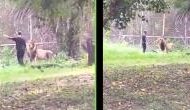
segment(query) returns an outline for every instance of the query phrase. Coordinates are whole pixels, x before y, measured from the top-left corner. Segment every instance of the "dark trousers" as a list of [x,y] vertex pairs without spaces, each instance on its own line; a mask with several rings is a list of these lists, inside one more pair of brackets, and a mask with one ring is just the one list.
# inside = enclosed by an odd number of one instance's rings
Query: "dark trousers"
[[146,43],[142,43],[143,51],[144,54],[146,50]]
[[25,52],[24,50],[19,50],[21,51],[17,51],[17,58],[18,62],[20,65],[24,65],[23,59]]

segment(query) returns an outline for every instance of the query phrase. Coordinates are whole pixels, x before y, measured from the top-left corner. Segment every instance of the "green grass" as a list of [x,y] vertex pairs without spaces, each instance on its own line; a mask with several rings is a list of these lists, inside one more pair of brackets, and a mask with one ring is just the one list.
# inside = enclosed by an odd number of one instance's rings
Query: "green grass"
[[68,66],[68,65],[62,68],[54,67],[43,69],[43,72],[38,69],[31,68],[29,65],[24,67],[18,65],[14,65],[12,66],[8,66],[4,68],[0,68],[0,83],[11,82],[23,81],[28,80],[33,80],[42,78],[55,77],[61,76],[74,75],[78,75],[87,73],[91,73],[94,74],[95,72],[94,65],[92,66],[77,66],[71,67],[73,66]]
[[104,77],[103,89],[104,99],[104,109],[111,109],[115,110],[124,109],[130,109],[137,110],[141,109],[152,110],[169,110],[190,109],[189,97],[190,93],[188,87],[189,87],[190,69],[190,56],[184,53],[189,53],[189,50],[185,50],[181,51],[176,50],[167,54],[162,52],[155,53],[153,52],[148,52],[143,55],[142,50],[139,46],[139,48],[130,47],[126,45],[122,44],[116,44],[110,43],[106,41],[103,46],[104,72],[103,71]]
[[[17,62],[16,58],[11,55],[8,57],[1,59],[0,60],[0,96],[2,100],[0,104],[0,109],[16,109],[21,107],[24,109],[34,108],[35,109],[78,109],[82,110],[87,109],[91,109],[95,108],[95,83],[93,83],[95,78],[95,65],[87,66],[87,59],[82,57],[81,59],[75,60],[68,58],[62,52],[53,59],[49,61],[39,61],[35,63],[25,62],[26,66],[20,66]],[[46,67],[44,66],[55,64],[56,67]],[[6,53],[4,56],[8,56]],[[42,68],[36,68],[40,66]]]
[[159,53],[152,52],[142,53],[142,49],[140,48],[129,47],[129,46],[121,44],[116,44],[110,43],[106,41],[104,41],[103,50],[103,62],[105,66],[114,66],[123,65],[127,66],[140,65],[144,65],[159,64],[163,64],[180,63],[190,63],[190,56],[186,55],[185,56],[185,52],[175,51],[176,52],[171,52],[167,54],[162,52],[157,52]]

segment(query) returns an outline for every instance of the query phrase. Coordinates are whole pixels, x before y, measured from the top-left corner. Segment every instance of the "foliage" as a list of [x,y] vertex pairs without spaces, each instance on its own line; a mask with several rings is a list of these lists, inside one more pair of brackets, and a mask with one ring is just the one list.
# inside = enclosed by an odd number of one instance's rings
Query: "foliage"
[[110,30],[105,30],[105,38],[108,39],[109,39],[111,32]]
[[[166,12],[166,11],[169,7],[169,6],[165,0],[104,0],[103,3],[103,14],[104,12],[103,19],[103,24],[104,28],[109,29],[110,23],[114,20],[116,23],[116,25],[114,25],[120,29],[122,29],[126,27],[127,22],[131,21],[131,19],[135,19],[136,15],[138,11],[143,11],[147,10],[149,11],[153,11],[157,13]],[[142,18],[142,21],[146,21],[146,15],[142,15],[138,14],[138,17]]]
[[[54,1],[50,0],[10,0],[11,2],[16,3],[17,10],[18,8],[20,11],[24,9],[27,10],[25,9],[30,9],[34,11],[36,13],[41,16],[53,18],[62,16],[66,17],[71,16],[71,14],[77,11],[77,10],[76,6],[79,5],[79,7],[83,4],[85,0],[72,1],[68,0],[52,0]],[[80,1],[81,3],[79,4],[76,2]]]
[[[67,0],[29,0],[31,1],[25,0],[15,0],[17,1],[10,0],[11,2],[16,3],[16,11],[18,19],[29,16],[27,13],[32,14],[34,18],[35,17],[39,19],[50,27],[52,32],[53,32],[56,37],[56,39],[59,44],[59,49],[60,51],[64,51],[69,56],[73,58],[79,57],[80,52],[80,48],[79,47],[81,38],[80,37],[80,33],[82,33],[83,24],[79,24],[82,22],[84,16],[89,18],[92,19],[91,9],[88,8],[94,8],[94,3],[93,1],[83,0],[73,0],[75,1]],[[88,10],[85,10],[87,6]],[[84,23],[86,22],[85,20]]]
[[55,58],[55,62],[58,63],[63,62],[69,59],[67,55],[63,52],[61,52],[57,54]]
[[14,58],[12,57],[13,55],[12,56],[13,52],[12,48],[7,47],[3,47],[3,48],[1,52],[1,65],[3,66],[7,66],[11,64],[15,64],[16,61],[17,63],[16,57]]
[[175,0],[173,1],[174,7],[178,9],[178,15],[180,21],[182,18],[182,20],[187,16],[189,16],[190,12],[190,1],[188,0]]

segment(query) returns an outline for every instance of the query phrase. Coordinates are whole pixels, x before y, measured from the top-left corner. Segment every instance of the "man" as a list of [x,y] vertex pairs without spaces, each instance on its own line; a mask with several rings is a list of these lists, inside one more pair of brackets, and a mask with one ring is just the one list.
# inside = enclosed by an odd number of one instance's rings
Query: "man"
[[142,41],[143,53],[145,53],[146,49],[146,41],[147,31],[144,31],[144,34],[142,36]]
[[25,52],[26,46],[26,42],[22,37],[22,33],[19,31],[17,34],[19,35],[16,37],[8,37],[8,39],[10,39],[14,41],[15,41],[16,45],[17,57],[18,62],[20,65],[24,65],[23,59]]

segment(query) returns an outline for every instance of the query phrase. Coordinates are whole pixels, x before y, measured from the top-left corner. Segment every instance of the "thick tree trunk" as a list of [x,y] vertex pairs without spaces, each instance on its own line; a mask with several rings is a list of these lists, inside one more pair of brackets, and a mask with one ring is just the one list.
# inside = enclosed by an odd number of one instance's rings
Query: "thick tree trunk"
[[93,64],[94,62],[94,55],[95,51],[94,53],[95,50],[95,46],[93,45],[92,38],[88,38],[87,40],[87,44],[88,58],[88,64],[89,66]]
[[51,20],[53,32],[55,33],[57,42],[58,43],[59,51],[66,51],[66,48],[63,47],[65,47],[64,42],[64,35],[65,31],[64,24],[65,24],[62,18],[60,17],[57,21],[54,19]]
[[69,57],[77,59],[80,55],[80,50],[79,46],[80,48],[79,43],[80,42],[79,39],[80,41],[78,34],[79,28],[78,23],[74,20],[76,19],[69,19],[68,23],[67,21],[67,26],[68,30],[66,35],[67,43],[66,41],[68,54]]
[[89,37],[85,40],[85,42],[86,43],[82,44],[83,49],[87,52],[88,56],[88,65],[91,66],[95,61],[95,55],[94,57],[95,53],[95,46],[92,41],[92,39],[93,38]]
[[[72,58],[78,58],[78,57],[80,54],[79,41],[79,37],[77,36],[79,27],[77,25],[75,21],[74,23],[74,20],[68,18],[67,22],[66,20],[65,22],[60,16],[60,18],[56,23],[54,20],[54,26],[51,28],[53,28],[55,33],[56,33],[56,37],[58,44],[59,42],[59,47],[60,51],[62,51],[66,53],[67,55],[68,56]],[[57,23],[58,22],[60,23]]]

